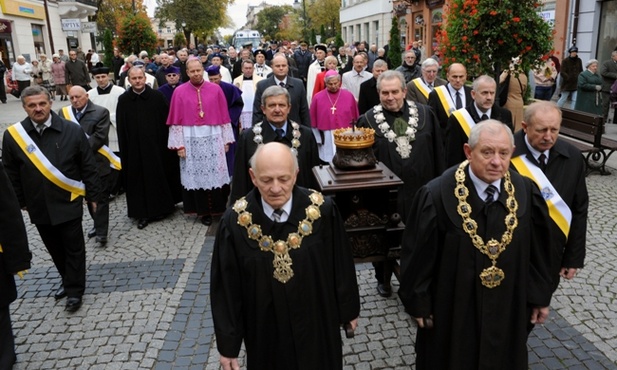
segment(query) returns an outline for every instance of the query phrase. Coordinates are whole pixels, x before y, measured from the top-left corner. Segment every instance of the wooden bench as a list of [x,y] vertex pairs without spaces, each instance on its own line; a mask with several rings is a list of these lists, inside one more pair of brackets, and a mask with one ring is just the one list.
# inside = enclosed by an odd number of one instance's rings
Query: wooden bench
[[560,139],[568,142],[578,148],[585,159],[587,169],[586,174],[596,171],[603,175],[610,175],[610,173],[606,168],[606,162],[617,149],[617,141],[615,140],[603,137],[604,129],[604,121],[602,116],[592,114],[584,112],[562,108],[562,122],[560,132]]

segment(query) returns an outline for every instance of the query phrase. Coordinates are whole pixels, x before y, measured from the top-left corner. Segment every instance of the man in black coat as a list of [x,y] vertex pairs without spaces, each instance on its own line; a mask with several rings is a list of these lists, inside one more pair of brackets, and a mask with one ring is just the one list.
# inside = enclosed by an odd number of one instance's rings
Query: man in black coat
[[65,69],[66,83],[71,85],[75,85],[82,86],[84,89],[89,90],[91,89],[90,85],[89,85],[91,81],[89,72],[85,62],[77,58],[77,53],[73,50],[69,52],[69,61],[65,63]]
[[[111,174],[110,159],[106,156],[112,156],[113,152],[108,147],[109,142],[110,114],[108,110],[91,102],[87,92],[79,86],[73,86],[69,92],[69,97],[71,102],[71,106],[67,106],[61,109],[58,113],[62,118],[71,121],[80,125],[86,134],[96,160],[102,192],[95,213],[91,204],[88,204],[88,209],[94,223],[94,227],[88,232],[88,238],[96,237],[96,242],[105,247],[107,241],[109,218],[109,197],[111,185]],[[112,157],[117,164],[120,159]]]
[[295,60],[298,71],[298,76],[302,81],[305,86],[306,84],[309,66],[312,62],[313,54],[307,50],[307,42],[300,42],[300,48],[295,51],[293,57]]
[[471,88],[465,85],[467,78],[467,74],[466,67],[459,63],[454,63],[448,67],[447,76],[448,83],[444,86],[438,86],[429,94],[428,105],[432,107],[440,126],[444,132],[449,118],[452,112],[465,107],[470,104],[472,100],[471,93]]
[[[565,141],[558,138],[561,121],[561,110],[552,102],[539,101],[526,108],[523,126],[514,136],[516,149],[512,158],[514,168],[523,174],[530,173],[525,168],[535,170],[534,175],[539,182],[538,184],[547,201],[557,205],[553,211],[561,213],[564,219],[570,221],[566,226],[551,212],[554,246],[554,255],[551,273],[553,280],[553,292],[557,289],[561,277],[569,280],[573,279],[579,269],[583,267],[586,251],[586,232],[589,197],[585,181],[585,164],[579,150]],[[558,204],[557,194],[565,203]]]
[[388,70],[387,63],[383,60],[376,60],[373,65],[372,73],[373,77],[370,79],[361,83],[360,86],[358,102],[358,110],[360,115],[362,115],[376,105],[380,103],[379,94],[377,90],[377,78],[384,72]]
[[119,81],[120,73],[121,69],[124,64],[125,63],[121,53],[118,48],[114,48],[114,55],[111,62],[114,75],[114,83],[117,85],[121,86],[123,85],[119,85]]
[[273,72],[271,76],[261,81],[257,85],[253,106],[253,125],[264,120],[264,115],[261,109],[262,104],[261,99],[262,92],[269,87],[277,85],[286,88],[290,95],[291,99],[291,110],[289,113],[289,119],[307,127],[311,127],[309,109],[306,97],[306,91],[300,79],[294,78],[288,76],[288,64],[287,59],[284,54],[280,53],[275,55],[272,61],[272,66]]
[[21,206],[26,208],[54,262],[62,279],[62,284],[55,294],[56,300],[68,296],[65,308],[72,313],[81,307],[86,281],[85,245],[82,227],[83,197],[92,204],[94,212],[101,193],[100,182],[93,153],[83,130],[76,124],[63,119],[51,111],[51,100],[48,90],[38,86],[32,86],[22,92],[21,99],[28,118],[11,126],[5,131],[3,141],[3,162]]
[[7,101],[6,92],[4,80],[4,76],[7,69],[5,65],[0,58],[0,101],[5,105]]
[[483,75],[474,80],[472,87],[472,100],[468,106],[454,112],[450,115],[446,129],[445,149],[446,165],[448,167],[461,163],[466,158],[463,149],[464,144],[468,141],[468,133],[475,124],[488,119],[493,119],[501,122],[507,126],[513,131],[512,115],[510,111],[495,104],[496,88],[496,82],[491,76]]
[[[291,147],[297,154],[300,171],[297,177],[298,185],[303,187],[317,189],[317,183],[311,169],[320,164],[317,144],[311,128],[295,122],[291,117],[290,112],[292,102],[289,91],[280,86],[270,86],[263,93],[263,102],[260,108],[263,112],[264,120],[257,123],[250,129],[244,130],[238,139],[231,189],[230,204],[245,195],[254,187],[250,179],[248,170],[250,166],[249,161],[259,145],[274,141],[283,143]],[[280,56],[274,56],[273,65],[277,64]],[[299,86],[304,87],[298,82]]]
[[0,369],[11,369],[16,360],[14,337],[12,331],[9,306],[17,297],[17,292],[14,275],[23,276],[23,272],[29,269],[32,256],[28,247],[27,234],[17,198],[2,164],[0,164],[0,294]]

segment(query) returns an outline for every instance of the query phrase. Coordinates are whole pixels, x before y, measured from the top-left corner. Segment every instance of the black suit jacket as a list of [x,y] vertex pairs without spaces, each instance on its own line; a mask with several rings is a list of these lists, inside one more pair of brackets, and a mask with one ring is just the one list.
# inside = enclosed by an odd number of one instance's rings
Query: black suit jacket
[[[88,140],[93,151],[93,153],[96,159],[99,176],[103,176],[108,175],[111,171],[109,160],[97,151],[104,145],[108,145],[109,141],[108,137],[110,124],[110,112],[105,108],[95,104],[89,100],[84,114],[80,120],[79,123],[83,130],[88,136]],[[69,116],[64,118],[62,108],[58,114],[63,118],[69,120]]]
[[[4,134],[3,141],[3,162],[16,194],[22,207],[27,207],[32,223],[37,224],[48,224],[55,225],[82,217],[83,211],[83,202],[81,196],[71,201],[69,192],[58,187],[41,174],[26,156],[7,130]],[[27,118],[21,122],[26,132],[51,163],[68,178],[84,182],[86,189],[86,200],[91,201],[97,201],[101,193],[101,187],[95,159],[91,148],[81,127],[72,122],[63,119],[55,113],[51,112],[52,118],[51,127],[44,130],[42,135],[39,135],[31,120]]]
[[[290,94],[291,102],[291,109],[289,115],[289,119],[307,127],[311,127],[310,116],[305,87],[300,79],[294,78],[288,76],[286,88]],[[253,109],[253,117],[252,121],[253,125],[264,120],[265,119],[261,107],[261,96],[266,88],[277,85],[275,78],[272,74],[271,76],[257,83],[257,89],[256,87]]]
[[359,114],[362,115],[372,108],[376,105],[380,104],[379,94],[376,87],[376,80],[373,76],[372,78],[362,83],[361,82],[359,94],[358,105]]
[[[449,115],[446,111],[442,104],[436,91],[432,91],[429,95],[428,104],[433,110],[437,118],[440,127],[445,130],[448,121]],[[471,96],[471,87],[465,85],[463,87],[465,95],[465,104],[467,105],[472,104],[473,100]]]
[[[583,268],[586,251],[586,231],[589,199],[585,179],[585,164],[579,150],[567,142],[558,139],[555,144],[550,150],[545,175],[568,206],[572,212],[572,220],[567,240],[555,223],[551,222],[553,241],[555,242],[553,259],[554,263],[551,268],[551,273],[553,277],[553,291],[557,288],[559,281],[559,271],[562,267]],[[514,135],[516,148],[512,158],[524,155],[533,163],[539,165],[529,150],[525,142],[525,132],[520,130]]]
[[[449,167],[460,163],[466,159],[463,149],[464,144],[468,142],[468,137],[454,115],[450,115],[445,132],[446,132],[445,146],[446,162],[446,166]],[[509,110],[494,105],[491,110],[491,114],[490,119],[494,119],[503,123],[513,131],[512,115]],[[477,113],[473,103],[465,108],[469,113],[476,123],[480,122],[481,118]]]

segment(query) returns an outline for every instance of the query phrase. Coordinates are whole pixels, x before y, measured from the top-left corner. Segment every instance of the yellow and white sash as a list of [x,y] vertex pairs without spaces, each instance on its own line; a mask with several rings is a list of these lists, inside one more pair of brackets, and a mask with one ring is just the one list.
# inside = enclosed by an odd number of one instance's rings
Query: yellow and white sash
[[65,190],[71,194],[70,200],[72,201],[80,196],[85,196],[86,192],[85,186],[83,182],[68,178],[57,169],[46,157],[26,132],[22,124],[18,122],[7,129],[10,134],[27,157],[41,173],[50,181],[62,189]]
[[423,94],[423,95],[428,101],[428,97],[431,91],[430,87],[424,82],[422,78],[419,77],[413,80],[412,80],[415,85],[419,91]]
[[[110,167],[115,170],[121,170],[121,160],[108,146],[104,145],[98,149],[98,153],[102,154],[106,158],[110,161]],[[68,119],[73,122],[79,125],[78,119],[74,116],[73,111],[70,106],[66,106],[62,108],[62,111],[64,118]],[[87,135],[86,133],[86,137],[90,137]]]
[[458,110],[457,110],[452,113],[455,117],[459,123],[461,127],[469,139],[470,131],[476,124],[474,120],[470,114],[467,109],[463,108]]
[[456,106],[452,98],[449,93],[447,86],[448,85],[443,85],[441,86],[435,87],[435,91],[436,91],[441,103],[445,110],[448,117],[456,110]]
[[567,238],[569,234],[570,227],[572,219],[572,212],[568,206],[558,193],[544,173],[538,166],[533,163],[524,154],[510,160],[520,174],[531,179],[539,186],[543,197],[547,203],[550,216]]

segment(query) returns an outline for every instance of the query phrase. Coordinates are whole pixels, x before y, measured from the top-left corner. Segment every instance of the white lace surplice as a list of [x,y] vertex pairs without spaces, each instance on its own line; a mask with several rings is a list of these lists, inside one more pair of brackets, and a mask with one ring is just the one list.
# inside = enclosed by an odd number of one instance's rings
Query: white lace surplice
[[170,127],[168,147],[174,149],[184,147],[186,151],[186,158],[180,158],[181,182],[185,189],[190,190],[219,188],[230,182],[225,153],[225,143],[234,143],[234,138],[231,124],[227,123],[223,125],[211,126],[206,125],[200,126],[184,126],[174,125]]

